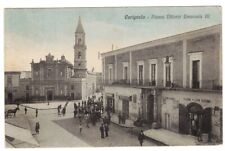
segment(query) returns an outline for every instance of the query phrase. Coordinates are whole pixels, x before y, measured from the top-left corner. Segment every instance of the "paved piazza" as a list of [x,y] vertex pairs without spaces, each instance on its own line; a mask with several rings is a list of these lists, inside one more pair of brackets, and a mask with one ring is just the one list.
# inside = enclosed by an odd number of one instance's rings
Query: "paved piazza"
[[[30,127],[32,133],[36,141],[38,142],[39,146],[34,146],[37,147],[99,147],[122,146],[140,146],[136,135],[129,133],[127,129],[111,123],[109,127],[109,137],[107,138],[101,139],[100,134],[99,125],[100,127],[100,121],[94,126],[90,123],[88,128],[86,127],[86,123],[83,123],[83,129],[80,135],[79,128],[79,123],[78,119],[73,117],[73,102],[69,102],[67,106],[66,114],[65,116],[59,115],[58,116],[56,107],[61,104],[63,107],[66,102],[52,102],[48,105],[47,103],[25,104],[21,104],[20,109],[17,113],[15,117],[5,119],[7,123],[10,123],[19,127],[27,128]],[[13,145],[17,147],[35,147],[33,146],[28,143],[21,142]],[[37,136],[35,133],[35,122],[40,122],[40,132]],[[155,144],[149,140],[145,140],[143,146],[155,146]],[[4,109],[12,109],[16,107],[16,105],[6,105]],[[38,118],[35,117],[35,108],[39,109]],[[27,107],[28,111],[26,116],[25,114],[23,105]]]

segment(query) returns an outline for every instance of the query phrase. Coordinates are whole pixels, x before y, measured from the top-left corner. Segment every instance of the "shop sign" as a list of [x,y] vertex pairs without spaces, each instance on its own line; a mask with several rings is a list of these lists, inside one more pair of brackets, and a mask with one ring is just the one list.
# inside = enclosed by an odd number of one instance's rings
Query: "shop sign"
[[[188,98],[183,98],[184,101],[192,102],[203,103],[210,103],[211,101],[212,100],[206,99],[202,99]],[[176,99],[172,97],[166,97],[163,99],[163,103],[165,103],[166,100],[169,100],[176,101]]]
[[132,96],[126,96],[120,95],[117,97],[121,100],[125,100],[132,101]]
[[192,102],[205,103],[210,103],[211,101],[207,99],[199,99],[189,98],[185,98],[182,100]]

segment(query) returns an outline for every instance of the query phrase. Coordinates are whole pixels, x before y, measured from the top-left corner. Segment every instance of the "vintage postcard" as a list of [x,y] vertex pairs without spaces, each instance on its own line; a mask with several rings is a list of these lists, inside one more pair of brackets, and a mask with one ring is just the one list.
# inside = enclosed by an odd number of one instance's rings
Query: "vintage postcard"
[[4,8],[4,68],[5,120],[5,148],[37,148],[78,147],[89,147],[178,146],[221,145],[223,141],[222,113],[223,109],[222,100],[222,8],[218,6],[174,7],[103,7],[81,8],[77,7],[65,8]]

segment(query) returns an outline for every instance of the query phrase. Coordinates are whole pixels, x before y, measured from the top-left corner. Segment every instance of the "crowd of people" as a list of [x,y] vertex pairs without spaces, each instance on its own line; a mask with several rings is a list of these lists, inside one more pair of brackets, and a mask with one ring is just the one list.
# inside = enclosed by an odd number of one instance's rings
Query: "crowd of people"
[[[101,136],[101,138],[109,137],[108,136],[109,127],[110,121],[110,112],[107,112],[106,116],[105,114],[104,113],[103,100],[102,96],[98,98],[95,97],[97,96],[92,96],[87,99],[87,101],[83,101],[75,103],[74,104],[74,118],[78,118],[79,120],[79,130],[81,134],[82,132],[82,123],[85,123],[86,127],[89,128],[89,123],[90,123],[94,126],[95,126],[97,122],[102,122],[102,123],[99,128]],[[103,116],[104,114],[105,116]]]
[[[106,108],[104,111],[103,101],[103,97],[102,96],[97,98],[96,96],[91,96],[93,97],[87,97],[89,98],[85,101],[74,102],[73,104],[74,108],[73,114],[74,112],[74,118],[77,118],[79,122],[79,132],[82,133],[83,125],[85,125],[87,129],[88,128],[90,123],[94,126],[96,126],[96,122],[100,122],[100,126],[99,128],[100,134],[100,138],[103,139],[109,136],[109,127],[111,119],[110,110]],[[66,112],[66,108],[69,102],[67,101],[63,107],[62,107],[61,103],[59,106],[58,104],[57,111],[58,115],[62,115],[65,116]],[[142,130],[141,130],[138,136],[138,139],[141,147],[143,145],[143,141],[145,137],[145,136]],[[124,119],[120,112],[120,114],[118,115],[119,123],[120,125],[121,123],[125,124],[125,117]],[[35,127],[36,134],[39,134],[40,128],[40,123],[38,122],[36,122]],[[35,112],[36,117],[38,117],[38,109],[36,109]],[[25,114],[27,114],[27,107],[24,108]]]

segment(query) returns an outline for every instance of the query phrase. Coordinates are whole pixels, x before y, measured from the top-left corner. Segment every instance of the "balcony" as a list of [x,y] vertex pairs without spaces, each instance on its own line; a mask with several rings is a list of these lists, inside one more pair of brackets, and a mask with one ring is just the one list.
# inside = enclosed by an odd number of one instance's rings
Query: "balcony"
[[136,86],[143,87],[141,86],[146,87],[155,87],[156,85],[156,81],[151,81],[151,82],[148,80],[142,80],[132,79],[131,82],[128,78],[128,80],[121,79],[119,80],[114,81],[106,80],[104,81],[104,85],[108,86],[113,85],[129,86],[138,87]]
[[127,80],[120,79],[120,80],[113,81],[105,80],[104,83],[105,86],[116,86],[133,87],[142,87],[157,88],[174,89],[180,89],[197,90],[214,90],[221,91],[223,86],[219,85],[219,82],[215,80],[205,80],[201,81],[202,85],[201,89],[200,87],[200,83],[199,81],[196,85],[192,85],[192,89],[189,85],[188,81],[187,80],[187,84],[186,88],[183,88],[183,81],[181,80],[173,80],[173,82],[169,81],[165,82],[165,84],[163,80],[153,81],[149,81],[148,79],[142,80],[133,79],[130,81],[129,79]]

